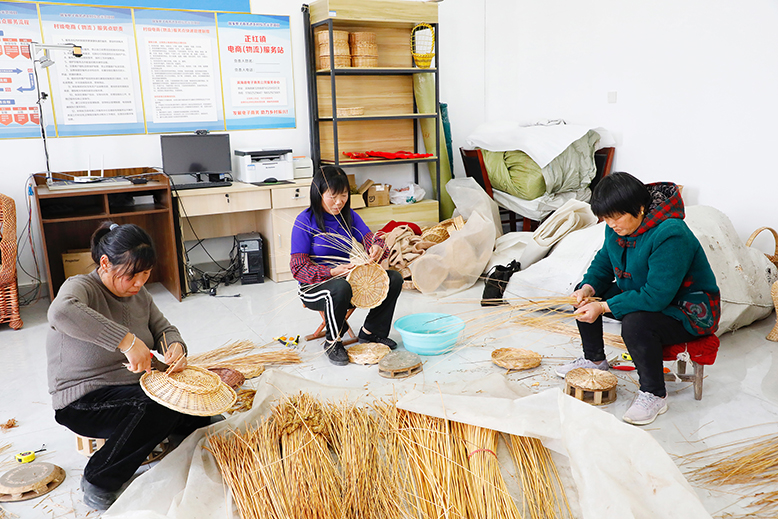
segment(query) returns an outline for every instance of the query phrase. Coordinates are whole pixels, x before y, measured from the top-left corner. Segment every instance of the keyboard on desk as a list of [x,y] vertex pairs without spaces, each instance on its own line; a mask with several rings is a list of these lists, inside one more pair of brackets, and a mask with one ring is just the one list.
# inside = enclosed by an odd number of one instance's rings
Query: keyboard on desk
[[184,184],[175,183],[171,184],[174,190],[183,190],[196,189],[216,187],[227,187],[232,185],[232,181],[199,181],[201,182],[183,183]]

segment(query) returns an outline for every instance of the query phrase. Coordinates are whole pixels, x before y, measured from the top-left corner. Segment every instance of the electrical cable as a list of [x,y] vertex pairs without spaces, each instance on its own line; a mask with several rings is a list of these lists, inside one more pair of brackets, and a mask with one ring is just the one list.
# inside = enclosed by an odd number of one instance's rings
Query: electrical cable
[[[25,226],[19,234],[17,238],[17,264],[20,270],[33,280],[35,284],[29,291],[19,294],[19,300],[20,306],[28,306],[37,303],[42,296],[42,283],[40,267],[34,245],[32,233],[32,211],[31,196],[32,182],[34,182],[34,175],[30,175],[25,182],[25,187],[24,191],[28,218]],[[26,233],[35,269],[35,275],[30,274],[23,265],[21,259],[26,245],[24,239]]]

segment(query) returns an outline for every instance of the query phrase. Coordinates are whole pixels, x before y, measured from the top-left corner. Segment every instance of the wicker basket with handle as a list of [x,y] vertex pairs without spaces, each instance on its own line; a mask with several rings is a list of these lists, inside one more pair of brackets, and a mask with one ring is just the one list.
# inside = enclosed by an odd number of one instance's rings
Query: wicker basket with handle
[[754,240],[762,231],[767,230],[771,232],[774,238],[775,242],[775,250],[773,255],[765,254],[768,259],[778,268],[778,233],[773,229],[769,227],[761,227],[752,233],[746,242],[745,246],[751,246]]

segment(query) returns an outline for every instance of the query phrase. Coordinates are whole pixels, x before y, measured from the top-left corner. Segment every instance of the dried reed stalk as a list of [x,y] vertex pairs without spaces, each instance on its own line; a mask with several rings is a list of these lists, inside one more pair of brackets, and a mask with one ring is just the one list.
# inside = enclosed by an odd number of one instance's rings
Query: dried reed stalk
[[188,364],[195,365],[206,368],[206,366],[211,367],[221,361],[228,358],[246,354],[256,348],[256,344],[248,340],[237,340],[210,351],[188,357]]
[[8,511],[0,505],[0,519],[9,519],[18,518],[19,516],[14,513]]
[[455,519],[467,517],[467,502],[462,497],[459,486],[464,479],[464,471],[461,466],[451,462],[454,458],[454,449],[447,420],[401,410],[399,411],[400,425],[399,436],[405,461],[409,466],[410,474],[407,503],[417,517],[430,518],[446,517]]
[[205,369],[216,368],[228,368],[236,370],[242,373],[246,379],[254,378],[262,373],[266,364],[293,364],[302,362],[300,355],[297,351],[290,349],[282,349],[280,350],[268,351],[234,358],[205,362],[201,360],[194,364]]
[[250,410],[253,406],[253,401],[257,390],[251,389],[241,389],[236,391],[237,395],[237,399],[235,404],[227,412],[231,414],[237,412],[244,412]]
[[12,428],[17,427],[18,425],[18,421],[14,418],[10,419],[4,423],[0,423],[0,429],[4,432],[6,432]]
[[497,451],[498,433],[493,430],[467,424],[451,422],[453,433],[461,439],[462,452],[465,454],[463,462],[467,464],[466,476],[468,485],[468,506],[469,516],[474,518],[487,517],[497,517],[509,519],[521,519],[521,515],[513,499],[508,492],[507,486],[502,476],[497,458]]
[[561,519],[573,517],[566,494],[555,465],[549,451],[545,448],[540,440],[528,437],[508,435],[506,442],[517,469],[523,492],[523,502],[522,513],[533,519]]
[[290,493],[290,502],[294,504],[291,517],[303,519],[330,519],[339,515],[341,500],[342,483],[336,462],[330,452],[327,434],[329,418],[325,415],[329,410],[312,396],[304,392],[287,399],[273,409],[273,419],[280,432],[281,446],[286,483]]

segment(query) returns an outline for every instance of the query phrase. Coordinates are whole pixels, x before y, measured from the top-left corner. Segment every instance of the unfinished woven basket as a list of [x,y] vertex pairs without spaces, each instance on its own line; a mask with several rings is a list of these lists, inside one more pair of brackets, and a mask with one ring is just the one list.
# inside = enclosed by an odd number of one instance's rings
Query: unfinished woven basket
[[356,266],[350,272],[346,278],[352,289],[352,297],[351,302],[355,307],[360,308],[371,309],[381,304],[387,296],[389,288],[389,277],[385,270],[375,263],[371,262]]
[[422,239],[436,243],[441,243],[449,238],[449,233],[446,227],[439,224],[422,231]]
[[618,378],[611,373],[597,369],[583,368],[577,368],[568,372],[565,377],[566,382],[573,386],[580,388],[586,391],[602,391],[611,389],[617,386],[618,382]]
[[217,374],[196,366],[189,366],[182,371],[168,375],[159,371],[144,374],[140,380],[141,387],[151,399],[169,408],[188,415],[205,416],[212,416],[224,413],[235,403],[237,396],[234,390],[223,382]]
[[382,358],[392,351],[387,345],[379,343],[361,343],[352,346],[347,349],[350,362],[358,364],[370,365],[379,363]]
[[778,233],[773,229],[769,227],[761,227],[752,233],[748,239],[745,244],[748,247],[750,247],[754,240],[762,231],[767,230],[772,234],[775,242],[775,250],[773,255],[765,254],[769,261],[778,267]]
[[519,348],[500,348],[492,351],[492,360],[494,364],[512,370],[522,370],[534,368],[541,364],[541,355],[533,351]]
[[240,386],[244,383],[246,378],[242,372],[235,369],[224,367],[214,367],[207,370],[217,374],[224,383],[234,389]]

